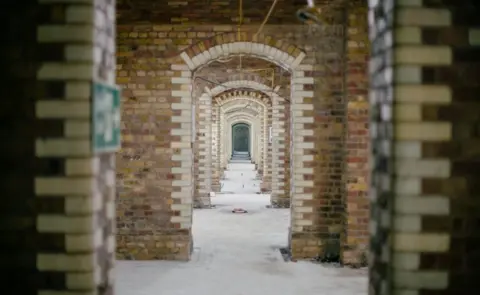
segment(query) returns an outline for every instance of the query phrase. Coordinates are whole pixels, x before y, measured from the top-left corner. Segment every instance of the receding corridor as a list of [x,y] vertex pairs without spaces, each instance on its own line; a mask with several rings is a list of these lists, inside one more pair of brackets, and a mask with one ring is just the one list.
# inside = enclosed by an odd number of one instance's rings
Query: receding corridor
[[34,0],[9,2],[0,11],[2,25],[0,127],[2,141],[0,189],[0,266],[6,295],[367,295],[473,295],[480,286],[480,1],[394,0],[192,0],[170,1],[146,0]]

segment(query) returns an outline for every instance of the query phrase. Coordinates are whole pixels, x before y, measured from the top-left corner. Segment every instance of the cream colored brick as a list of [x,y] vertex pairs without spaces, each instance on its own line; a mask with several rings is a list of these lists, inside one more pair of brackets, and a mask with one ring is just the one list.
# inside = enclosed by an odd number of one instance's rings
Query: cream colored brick
[[40,80],[66,80],[71,79],[80,80],[78,79],[92,80],[94,77],[94,69],[93,64],[77,64],[55,63],[43,63],[37,72],[37,78]]
[[65,48],[64,52],[66,60],[70,62],[94,62],[94,55],[95,47],[92,45],[66,45]]
[[84,82],[79,81],[73,82],[74,81],[70,81],[66,83],[66,91],[65,89],[67,99],[78,99],[87,100],[89,101],[91,97],[91,83],[86,81]]
[[86,138],[90,139],[91,135],[91,125],[90,120],[66,120],[64,124],[65,124],[64,135],[68,138]]
[[394,285],[399,288],[412,289],[444,290],[448,287],[449,283],[449,276],[448,272],[442,271],[394,271],[392,280]]
[[393,261],[392,265],[393,269],[398,270],[417,270],[420,266],[420,254],[418,253],[406,253],[398,252],[393,254]]
[[444,46],[405,46],[397,46],[395,52],[395,63],[402,64],[430,65],[451,65],[453,56],[450,47]]
[[415,27],[411,26],[413,27],[402,27],[395,29],[395,43],[400,44],[422,44],[422,35],[420,27]]
[[96,267],[96,262],[93,254],[63,255],[65,254],[38,254],[37,257],[37,268],[41,271],[94,271]]
[[480,29],[475,29],[473,28],[469,30],[469,44],[473,46],[479,46],[480,44]]
[[192,60],[187,54],[188,53],[182,52],[180,55],[180,56],[185,62],[191,70],[194,70],[195,68],[195,66]]
[[397,161],[395,167],[395,175],[408,177],[409,176],[413,177],[436,178],[446,178],[450,176],[450,161],[445,159],[446,160],[437,159],[433,160],[429,160],[423,159],[424,160],[412,159],[403,159]]
[[393,223],[393,227],[397,233],[420,233],[421,231],[421,219],[419,215],[402,215],[398,214],[394,216]]
[[435,141],[450,140],[452,135],[451,129],[451,123],[397,123],[395,127],[395,138],[398,140],[414,140],[431,141]]
[[93,233],[94,229],[93,216],[88,216],[70,217],[59,215],[39,215],[37,218],[37,228],[38,232],[43,233],[75,233],[79,234],[84,233]]
[[96,288],[99,283],[101,283],[102,274],[101,273],[101,268],[96,268],[91,272],[71,273],[67,273],[66,278],[66,282],[67,288],[75,290],[87,290],[92,288]]
[[66,42],[84,42],[93,43],[94,39],[94,28],[92,25],[82,24],[80,25],[45,25],[37,27],[37,40],[41,43]]
[[396,251],[419,252],[445,252],[449,250],[450,246],[450,234],[437,234],[423,233],[419,234],[407,233],[398,233],[393,235],[393,249]]
[[395,142],[394,152],[396,157],[401,158],[407,158],[418,159],[422,157],[422,149],[421,142],[415,141],[409,141],[401,142],[403,141],[399,141]]
[[394,208],[395,212],[406,214],[431,215],[448,215],[450,212],[450,200],[448,197],[434,196],[421,196],[415,197],[401,196],[397,195],[395,199]]
[[394,82],[397,82],[398,87],[402,87],[401,83],[402,84],[421,84],[423,80],[422,75],[422,70],[420,66],[418,65],[397,65],[393,70],[394,74],[393,76]]
[[397,104],[394,109],[395,111],[395,120],[398,121],[409,121],[418,122],[422,120],[422,112],[421,105],[417,104]]
[[65,237],[65,243],[66,251],[70,253],[77,252],[93,252],[99,247],[103,244],[103,229],[99,228],[94,233],[86,234],[67,234]]
[[65,168],[67,176],[74,175],[78,176],[79,175],[89,176],[92,175],[96,175],[100,169],[100,165],[99,158],[71,158],[66,160],[66,164]]
[[394,190],[397,194],[404,195],[417,195],[421,194],[421,179],[417,177],[412,177],[406,176],[408,177],[397,177],[394,184]]
[[449,104],[452,99],[452,95],[451,90],[448,86],[440,85],[397,85],[395,88],[395,100],[400,103],[432,104]]
[[36,104],[36,114],[38,118],[58,118],[62,119],[67,118],[90,118],[91,112],[91,107],[90,103],[86,102],[80,102],[58,101],[38,101]]
[[82,215],[94,212],[100,210],[103,206],[103,201],[99,194],[93,194],[94,197],[88,196],[82,197],[84,196],[67,196],[65,199],[65,213],[68,215]]
[[407,26],[432,27],[447,27],[451,25],[451,14],[448,9],[432,8],[399,8],[396,12],[396,17],[395,21],[398,25]]
[[90,177],[66,178],[67,177],[49,177],[43,178],[38,176],[35,180],[35,193],[38,195],[55,195],[62,196],[66,195],[85,194],[89,194],[92,192],[92,188],[95,181],[95,179]]

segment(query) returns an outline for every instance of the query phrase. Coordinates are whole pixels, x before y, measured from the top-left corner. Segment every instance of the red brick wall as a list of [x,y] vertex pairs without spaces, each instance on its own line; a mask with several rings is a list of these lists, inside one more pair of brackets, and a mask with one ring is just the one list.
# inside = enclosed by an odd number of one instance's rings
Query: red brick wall
[[[172,216],[179,213],[171,208],[179,201],[171,198],[173,190],[172,181],[179,180],[179,176],[170,173],[172,166],[180,164],[169,161],[178,151],[169,144],[173,141],[179,141],[177,137],[170,135],[170,128],[181,128],[179,123],[171,122],[171,117],[180,115],[179,110],[172,110],[172,103],[178,103],[180,98],[172,97],[171,90],[182,90],[180,85],[171,85],[171,78],[178,73],[171,70],[171,64],[182,63],[179,54],[188,47],[201,41],[226,32],[235,32],[237,26],[227,25],[187,25],[174,27],[169,25],[135,24],[137,25],[118,25],[118,83],[124,87],[124,112],[122,117],[123,147],[117,158],[117,166],[119,194],[117,211],[119,218],[118,241],[120,257],[132,256],[145,259],[184,259],[188,257],[190,234],[189,229],[180,229],[178,224],[170,222]],[[303,115],[316,117],[316,123],[304,124],[306,129],[314,130],[314,135],[304,137],[308,141],[313,142],[316,150],[314,160],[307,168],[314,168],[314,173],[303,180],[315,182],[315,188],[306,190],[305,194],[313,194],[315,199],[302,201],[302,206],[313,208],[312,213],[302,213],[296,217],[312,221],[312,226],[302,226],[309,234],[295,236],[297,249],[308,249],[297,253],[297,257],[322,255],[323,249],[320,241],[313,246],[307,243],[331,231],[327,224],[340,225],[351,216],[356,216],[346,229],[348,244],[362,244],[364,240],[363,229],[365,224],[363,216],[364,208],[356,205],[364,203],[366,188],[360,185],[347,188],[342,178],[343,160],[332,155],[338,146],[332,138],[341,138],[346,131],[342,126],[346,120],[346,115],[325,115],[325,109],[331,109],[335,102],[336,96],[307,84],[305,91],[314,91],[313,97],[303,97],[303,103],[314,103],[314,110],[302,110]],[[274,36],[261,41],[274,45],[291,44],[304,49],[308,52],[304,63],[312,65],[318,62],[313,56],[316,40],[301,26],[281,26],[269,25],[264,28],[264,34]],[[347,81],[348,99],[353,102],[360,100],[360,93],[366,93],[365,74],[360,74],[366,65],[366,54],[350,49]],[[365,111],[349,112],[355,123],[349,125],[347,148],[358,141],[358,148],[351,148],[347,157],[351,160],[365,156],[366,148],[360,144],[366,141],[366,137],[361,138],[362,120],[366,120]],[[361,183],[357,180],[365,173],[366,167],[359,164],[348,167],[349,183]],[[342,196],[336,201],[341,195],[360,196],[347,198],[347,211],[343,213],[324,214],[335,206],[344,207]],[[346,75],[328,78],[326,83],[333,85],[344,79]],[[311,70],[304,73],[306,78],[318,79],[319,71]],[[358,42],[357,37],[363,40],[367,34],[352,35],[350,41]],[[195,10],[190,10],[192,22],[199,21]],[[259,26],[244,26],[243,30],[255,32]],[[215,65],[208,74],[217,77]],[[290,93],[288,83],[284,82],[285,93]],[[120,23],[135,20],[121,17]],[[252,62],[251,67],[259,67],[260,63]],[[280,14],[294,12],[280,9]],[[214,24],[217,20],[214,13],[211,17]],[[358,25],[351,19],[351,28]],[[283,78],[275,76],[277,83]],[[360,225],[361,230],[357,229],[354,224]],[[236,66],[230,63],[228,67]]]
[[346,208],[347,221],[344,261],[348,263],[360,263],[366,250],[369,240],[368,226],[369,222],[369,206],[368,189],[369,183],[368,176],[369,138],[368,125],[369,121],[368,82],[367,76],[368,70],[369,50],[367,8],[357,5],[350,7],[348,18],[347,75],[347,89],[348,107],[347,111],[348,121],[347,139],[346,146],[347,151],[346,166],[347,179]]

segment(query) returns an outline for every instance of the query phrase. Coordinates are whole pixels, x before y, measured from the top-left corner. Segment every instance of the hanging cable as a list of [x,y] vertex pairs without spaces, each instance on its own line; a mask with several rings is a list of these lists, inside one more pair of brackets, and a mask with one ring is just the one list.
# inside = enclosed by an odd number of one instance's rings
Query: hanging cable
[[261,34],[260,33],[263,29],[263,28],[268,21],[278,1],[279,0],[274,0],[271,7],[264,20],[260,26],[256,34],[255,35]]
[[[240,41],[241,39],[241,27],[243,23],[243,0],[239,0],[239,21],[237,31],[237,41]],[[242,56],[240,53],[239,58],[239,70],[241,71],[243,67],[242,66]]]

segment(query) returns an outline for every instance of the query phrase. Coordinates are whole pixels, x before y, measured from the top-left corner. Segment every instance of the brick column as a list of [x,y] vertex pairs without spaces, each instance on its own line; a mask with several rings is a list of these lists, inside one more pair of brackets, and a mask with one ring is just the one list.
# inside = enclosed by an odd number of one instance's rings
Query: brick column
[[[375,1],[370,10],[372,16],[370,25],[372,45],[371,80],[372,126],[371,130],[374,156],[371,196],[372,201],[370,294],[474,294],[480,285],[479,279],[478,218],[480,214],[479,184],[480,150],[479,140],[480,106],[478,98],[479,88],[479,64],[480,30],[472,28],[479,25],[479,9],[468,1],[448,1],[449,7],[433,1],[423,1],[423,7],[417,2],[393,1],[396,5],[392,7],[390,1]],[[391,28],[383,24],[395,23]]]
[[346,178],[347,184],[346,199],[346,236],[342,260],[344,264],[359,265],[366,264],[365,254],[368,250],[369,236],[368,228],[369,220],[368,176],[369,172],[369,143],[370,139],[368,131],[369,117],[368,88],[368,67],[369,55],[368,24],[368,6],[362,1],[349,1],[348,12],[348,28],[344,34],[347,39],[347,64],[346,71],[347,115],[346,162]]
[[269,128],[272,127],[272,111],[273,107],[270,106],[266,115],[266,122],[265,139],[266,137],[265,146],[265,158],[263,174],[262,183],[262,192],[271,192],[272,188],[272,151],[273,153],[272,146],[273,142],[270,142],[270,133]]
[[220,142],[220,148],[221,152],[220,163],[220,169],[221,177],[223,177],[223,172],[226,167],[228,160],[227,158],[229,153],[227,150],[228,147],[227,136],[226,132],[228,131],[225,127],[225,115],[223,110],[220,110],[220,135],[221,133]]
[[115,2],[84,1],[78,6],[67,0],[41,4],[36,1],[11,2],[0,11],[4,45],[0,47],[0,58],[2,66],[0,73],[0,86],[4,95],[0,109],[1,132],[3,141],[0,156],[3,174],[0,183],[2,202],[0,206],[2,237],[0,241],[2,273],[2,279],[18,294],[112,294],[114,252],[115,248],[114,232],[115,162],[113,153],[96,156],[91,151],[91,83],[94,78],[110,84],[114,84],[115,60],[115,39],[114,32]]
[[194,197],[198,200],[202,206],[208,206],[210,203],[209,198],[209,194],[211,191],[211,171],[212,155],[211,157],[212,149],[211,144],[212,140],[211,137],[212,111],[211,96],[205,93],[200,96],[197,103],[198,111],[197,133],[197,145],[198,151],[196,155],[198,158],[198,170],[196,188]]
[[276,95],[272,95],[272,134],[273,139],[271,144],[272,148],[271,159],[272,157],[271,176],[272,174],[271,185],[272,189],[271,196],[271,204],[275,207],[284,207],[290,205],[285,200],[284,192],[282,189],[285,183],[284,174],[284,168],[285,162],[282,160],[285,155],[284,149],[285,145],[284,141],[285,127],[285,114],[284,116],[285,107],[281,98]]
[[212,112],[212,181],[211,185],[212,187],[212,191],[216,192],[220,192],[220,179],[221,175],[220,166],[220,149],[221,145],[220,122],[220,107],[216,104],[214,104]]

